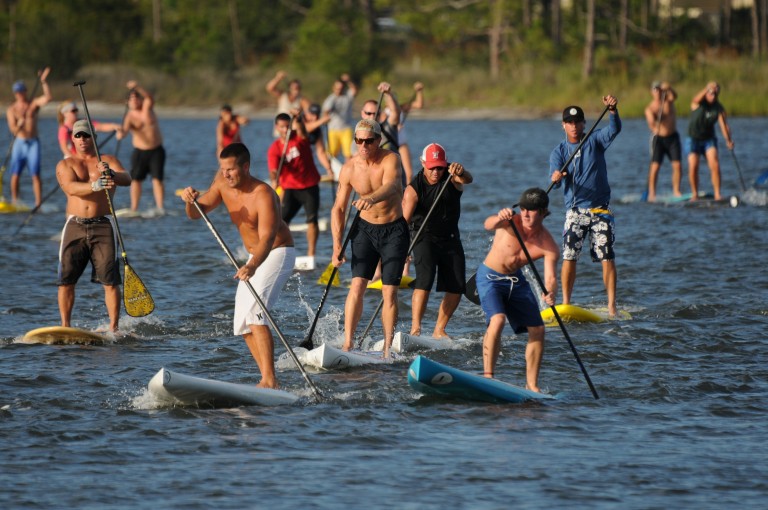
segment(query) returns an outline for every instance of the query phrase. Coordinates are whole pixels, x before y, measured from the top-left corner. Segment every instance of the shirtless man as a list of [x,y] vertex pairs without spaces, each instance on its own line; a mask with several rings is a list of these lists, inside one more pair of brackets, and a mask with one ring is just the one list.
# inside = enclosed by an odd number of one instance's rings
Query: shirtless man
[[403,217],[402,207],[403,191],[401,180],[402,171],[397,153],[379,147],[382,138],[380,125],[373,120],[363,119],[356,124],[354,138],[359,152],[344,164],[340,173],[337,197],[331,212],[331,225],[334,248],[333,264],[338,267],[346,260],[341,250],[347,204],[353,191],[360,197],[351,204],[360,211],[360,219],[356,229],[351,233],[352,257],[352,281],[345,305],[345,337],[343,349],[347,351],[352,349],[355,330],[362,315],[364,294],[381,258],[382,262],[382,292],[383,296],[382,321],[384,337],[383,357],[388,358],[397,318],[397,292],[407,254],[409,241],[408,225]]
[[557,289],[556,266],[559,255],[559,247],[548,230],[543,225],[543,220],[549,214],[548,207],[549,201],[545,190],[532,188],[525,191],[519,201],[521,213],[517,216],[511,208],[502,208],[498,214],[486,218],[484,225],[488,231],[495,230],[493,243],[488,254],[476,272],[476,285],[482,308],[486,315],[487,330],[483,342],[484,375],[492,379],[501,344],[501,334],[507,319],[517,335],[528,330],[528,342],[525,353],[526,365],[526,388],[539,393],[538,379],[544,348],[544,338],[545,330],[536,299],[521,270],[528,260],[515,234],[511,221],[520,234],[532,260],[544,258],[544,282],[548,293],[542,296],[548,305],[554,305]]
[[201,193],[191,187],[184,188],[180,198],[186,203],[186,215],[193,220],[202,217],[192,203],[197,199],[202,210],[207,213],[216,208],[223,202],[229,212],[232,222],[237,226],[243,242],[250,255],[248,261],[236,271],[234,277],[240,280],[236,294],[234,318],[234,335],[242,335],[259,368],[262,378],[258,386],[266,388],[278,388],[274,367],[274,342],[267,317],[254,298],[245,282],[250,282],[268,310],[276,304],[280,292],[291,275],[295,260],[294,243],[288,226],[281,220],[279,199],[270,185],[250,175],[250,154],[246,146],[240,143],[234,143],[224,148],[219,157],[219,169],[209,189]]
[[649,169],[648,191],[647,201],[652,202],[656,199],[656,188],[659,170],[665,155],[669,158],[672,169],[672,187],[674,196],[681,196],[680,188],[682,175],[681,168],[681,156],[682,152],[680,137],[676,127],[676,116],[675,101],[678,96],[668,82],[654,82],[650,91],[654,99],[645,107],[645,115],[648,126],[652,134],[651,143],[651,161]]
[[[27,99],[27,88],[23,81],[17,81],[12,88],[16,100],[8,108],[6,113],[9,130],[13,138],[10,167],[11,171],[10,183],[12,203],[16,203],[19,197],[19,177],[25,165],[29,168],[32,179],[36,206],[40,206],[42,199],[42,183],[40,177],[40,145],[38,137],[38,126],[37,122],[39,110],[53,98],[46,80],[51,68],[47,67],[41,72],[39,77],[43,92],[38,98]],[[7,162],[3,161],[3,171]]]
[[116,242],[113,221],[105,190],[113,197],[117,186],[130,186],[132,179],[115,157],[103,154],[99,163],[90,127],[87,120],[78,120],[73,126],[72,139],[76,152],[73,156],[61,160],[56,167],[56,175],[61,188],[67,196],[67,219],[61,236],[58,289],[58,301],[62,325],[69,328],[75,299],[75,286],[90,259],[92,266],[91,281],[104,285],[105,300],[110,322],[109,329],[115,332],[118,328],[121,294],[120,289],[121,279],[115,246]]
[[131,175],[132,179],[130,196],[131,200],[131,211],[137,211],[142,192],[142,184],[147,175],[152,176],[153,191],[156,207],[159,213],[164,212],[164,167],[166,154],[162,145],[163,139],[159,127],[158,120],[154,111],[154,98],[134,80],[127,81],[127,87],[130,91],[128,99],[128,109],[123,122],[123,132],[132,134],[132,141],[134,148],[131,158]]

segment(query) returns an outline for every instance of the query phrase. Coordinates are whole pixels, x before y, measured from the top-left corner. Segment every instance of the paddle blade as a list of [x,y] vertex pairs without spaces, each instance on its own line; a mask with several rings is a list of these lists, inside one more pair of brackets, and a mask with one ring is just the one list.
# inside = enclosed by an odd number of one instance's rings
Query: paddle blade
[[480,305],[480,300],[479,295],[477,290],[476,279],[476,273],[474,273],[466,283],[465,296],[468,300],[477,305]]
[[317,282],[318,284],[327,285],[332,278],[332,286],[338,286],[341,284],[338,272],[332,263],[330,263],[323,272],[319,278]]
[[125,273],[123,295],[124,304],[127,314],[133,317],[141,317],[151,314],[155,307],[153,299],[145,286],[137,274],[135,273],[130,265],[125,263]]

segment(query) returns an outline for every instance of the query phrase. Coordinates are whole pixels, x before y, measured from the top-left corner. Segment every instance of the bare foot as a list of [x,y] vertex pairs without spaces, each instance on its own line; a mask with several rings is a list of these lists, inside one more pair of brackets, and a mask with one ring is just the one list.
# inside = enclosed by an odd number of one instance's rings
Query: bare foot
[[347,343],[346,341],[343,345],[342,350],[346,352],[352,351],[353,347],[352,343]]
[[651,194],[649,193],[647,197],[647,201],[650,202],[655,202],[655,194]]
[[617,314],[617,310],[615,306],[609,306],[608,309],[608,314],[609,318],[616,318]]
[[418,329],[412,329],[410,333],[408,334],[411,336],[420,336],[420,328]]
[[434,339],[440,339],[451,340],[451,338],[448,334],[443,331],[444,332],[433,332],[433,335],[432,335]]
[[714,196],[714,199],[717,200],[721,200],[722,198],[722,197],[720,193],[716,193]]
[[492,372],[484,372],[483,375],[486,378],[493,379],[494,377],[494,373]]
[[682,193],[678,190],[674,190],[673,193],[674,196],[677,197],[681,197],[682,195]]
[[530,392],[531,391],[538,393],[541,393],[540,388],[539,390],[538,386],[532,386],[526,385],[526,390],[527,388]]
[[389,348],[385,347],[383,350],[383,353],[382,358],[385,359],[389,359],[390,357],[390,352]]
[[257,384],[258,389],[259,388],[274,389],[278,389],[278,385],[276,381],[274,379],[267,381],[263,379]]

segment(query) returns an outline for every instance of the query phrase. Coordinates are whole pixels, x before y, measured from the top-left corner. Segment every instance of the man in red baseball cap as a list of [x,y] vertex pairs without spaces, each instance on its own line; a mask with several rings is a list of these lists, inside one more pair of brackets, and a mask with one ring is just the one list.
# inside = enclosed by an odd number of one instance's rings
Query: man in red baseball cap
[[413,255],[416,277],[413,283],[411,335],[421,335],[421,321],[425,312],[431,289],[437,275],[437,292],[445,292],[432,336],[436,338],[448,337],[445,327],[456,309],[465,290],[465,256],[459,233],[460,203],[464,185],[473,182],[473,176],[459,163],[448,163],[444,147],[436,143],[431,143],[424,148],[420,160],[423,167],[406,188],[404,193],[403,214],[410,227],[413,236],[424,226],[418,238],[413,240]]

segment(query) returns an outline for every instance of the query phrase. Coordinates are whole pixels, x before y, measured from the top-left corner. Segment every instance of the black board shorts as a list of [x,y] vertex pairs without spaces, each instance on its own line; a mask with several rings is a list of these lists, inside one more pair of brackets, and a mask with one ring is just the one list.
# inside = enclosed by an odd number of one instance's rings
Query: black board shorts
[[410,237],[406,221],[402,217],[392,222],[383,224],[372,224],[360,218],[351,242],[352,246],[352,255],[351,264],[353,277],[361,277],[371,281],[380,259],[382,263],[381,275],[382,285],[399,285],[408,251]]

